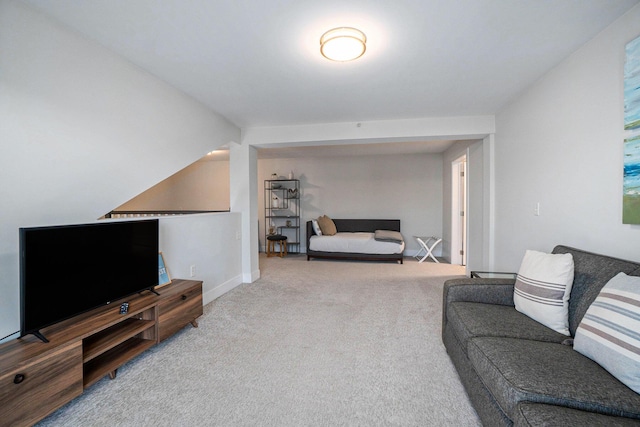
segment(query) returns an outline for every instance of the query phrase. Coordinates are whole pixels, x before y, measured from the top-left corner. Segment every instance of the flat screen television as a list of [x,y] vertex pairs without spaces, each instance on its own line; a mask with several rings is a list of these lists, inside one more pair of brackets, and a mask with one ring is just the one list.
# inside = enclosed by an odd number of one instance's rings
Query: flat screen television
[[32,334],[46,342],[46,338],[40,333],[41,329],[92,309],[145,290],[152,290],[158,283],[158,256],[159,250],[158,219],[149,220],[108,222],[60,226],[19,228],[21,325],[20,337]]

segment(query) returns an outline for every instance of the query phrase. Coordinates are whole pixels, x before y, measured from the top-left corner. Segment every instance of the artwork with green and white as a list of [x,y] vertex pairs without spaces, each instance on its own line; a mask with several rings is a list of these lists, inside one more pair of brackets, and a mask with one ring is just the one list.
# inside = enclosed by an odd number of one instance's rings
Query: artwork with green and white
[[640,135],[637,136],[625,139],[624,146],[624,164],[623,187],[623,224],[640,224]]
[[626,59],[624,69],[624,128],[627,130],[640,128],[640,36],[630,42],[626,46]]
[[626,56],[624,68],[624,128],[627,134],[624,143],[623,178],[623,224],[640,224],[640,133],[636,130],[640,128],[640,36],[626,44],[625,52]]

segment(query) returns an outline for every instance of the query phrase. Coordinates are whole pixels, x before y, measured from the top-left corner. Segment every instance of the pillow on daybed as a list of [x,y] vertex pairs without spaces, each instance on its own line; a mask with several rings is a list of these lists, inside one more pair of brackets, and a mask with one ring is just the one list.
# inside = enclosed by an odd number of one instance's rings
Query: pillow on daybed
[[315,234],[320,236],[321,234],[322,236],[322,230],[321,230],[317,220],[315,219],[312,220],[312,227]]
[[544,325],[560,333],[570,336],[568,320],[568,303],[574,276],[574,266],[572,254],[548,254],[536,251],[527,250],[517,275],[514,290],[514,303],[517,310]]
[[323,236],[324,235],[330,235],[328,236],[334,235],[337,233],[337,229],[332,219],[325,215],[322,216],[318,218],[318,223],[320,227]]
[[401,233],[396,231],[386,230],[375,230],[374,237],[375,240],[380,241],[398,243],[403,243],[403,237]]
[[604,286],[597,297],[588,309],[576,331],[573,349],[593,360],[636,393],[640,392],[640,277],[629,276],[624,273],[619,273]]

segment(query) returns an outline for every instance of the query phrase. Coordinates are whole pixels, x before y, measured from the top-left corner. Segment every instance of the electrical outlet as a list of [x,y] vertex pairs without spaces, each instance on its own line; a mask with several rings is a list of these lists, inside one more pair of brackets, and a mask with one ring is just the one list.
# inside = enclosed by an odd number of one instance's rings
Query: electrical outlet
[[190,277],[195,277],[196,275],[196,265],[191,265],[190,268]]
[[540,204],[541,203],[537,202],[534,208],[534,215],[536,216],[540,216]]
[[240,240],[241,238],[241,233],[240,231],[236,231],[236,240]]

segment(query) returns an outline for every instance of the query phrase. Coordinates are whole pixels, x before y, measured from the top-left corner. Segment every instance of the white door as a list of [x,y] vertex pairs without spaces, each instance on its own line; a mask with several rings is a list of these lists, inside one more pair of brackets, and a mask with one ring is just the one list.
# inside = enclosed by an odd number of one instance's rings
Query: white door
[[467,167],[466,156],[464,161],[460,163],[459,173],[461,177],[459,185],[460,187],[459,197],[461,209],[459,219],[460,226],[462,230],[461,243],[461,249],[460,251],[462,259],[461,265],[466,265],[467,242],[466,244],[467,235]]
[[466,265],[466,245],[467,229],[466,225],[467,203],[467,176],[466,165],[467,167],[466,154],[452,161],[452,207],[451,211],[452,215],[451,222],[452,226],[451,235],[451,264]]

